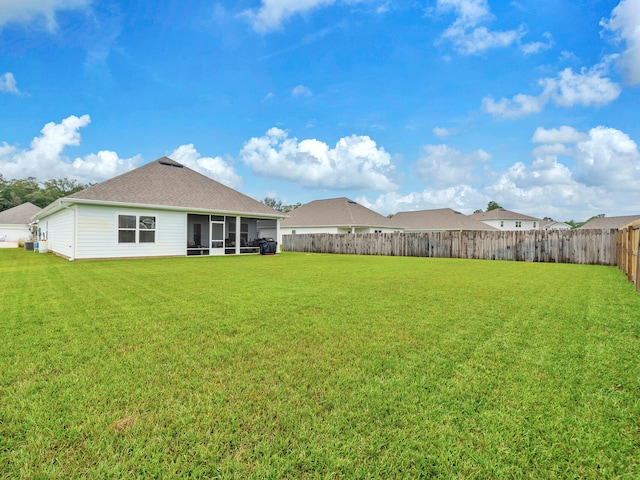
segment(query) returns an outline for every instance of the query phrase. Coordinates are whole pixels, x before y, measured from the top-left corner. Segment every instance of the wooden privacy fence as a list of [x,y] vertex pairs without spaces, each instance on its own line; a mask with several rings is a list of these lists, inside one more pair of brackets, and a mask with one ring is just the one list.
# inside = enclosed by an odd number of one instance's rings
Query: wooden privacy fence
[[498,232],[480,231],[457,231],[406,233],[349,234],[299,234],[283,236],[283,251],[345,254],[455,258],[562,263],[616,265],[616,228],[606,230],[576,230],[562,231],[558,230],[502,231]]
[[617,267],[627,275],[628,280],[634,283],[637,291],[640,291],[640,281],[637,274],[640,270],[640,221],[636,221],[620,229],[617,233],[616,243],[617,245]]

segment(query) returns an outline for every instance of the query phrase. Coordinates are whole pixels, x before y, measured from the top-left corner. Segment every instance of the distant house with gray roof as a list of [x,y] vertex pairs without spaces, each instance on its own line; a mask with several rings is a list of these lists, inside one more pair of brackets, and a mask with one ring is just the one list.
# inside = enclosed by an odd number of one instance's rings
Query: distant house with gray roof
[[289,218],[284,219],[281,223],[281,230],[283,234],[321,233],[390,233],[402,230],[395,221],[384,216],[345,197],[312,201],[289,212]]
[[502,231],[537,230],[540,228],[540,219],[500,208],[484,212],[479,212],[473,213],[470,217],[498,229]]
[[631,216],[599,217],[593,218],[578,228],[583,230],[590,229],[618,229],[627,225],[637,220],[640,220],[640,215],[630,215]]
[[57,200],[35,215],[41,241],[45,241],[50,251],[70,259],[116,258],[257,253],[259,249],[259,238],[274,237],[281,243],[279,223],[285,215],[241,193],[167,158],[163,157],[131,171]]
[[571,230],[572,226],[564,222],[549,220],[540,220],[540,230]]
[[498,229],[492,226],[449,208],[443,208],[439,209],[399,212],[393,216],[392,220],[403,228],[405,232],[453,231],[498,231]]
[[28,240],[32,235],[29,225],[33,216],[42,210],[31,202],[26,202],[22,204],[0,212],[0,241],[15,242],[23,240]]

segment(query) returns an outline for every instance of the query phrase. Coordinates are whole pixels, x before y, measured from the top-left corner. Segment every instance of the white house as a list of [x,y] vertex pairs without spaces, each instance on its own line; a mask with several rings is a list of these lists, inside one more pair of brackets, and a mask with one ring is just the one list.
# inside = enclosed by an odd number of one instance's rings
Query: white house
[[423,210],[399,212],[391,218],[394,222],[404,228],[404,232],[426,232],[449,231],[498,231],[494,227],[449,208],[440,208],[442,209]]
[[555,221],[551,220],[540,220],[540,230],[570,230],[572,227],[568,224],[564,222]]
[[503,231],[534,230],[540,229],[540,224],[541,220],[537,218],[499,208],[490,211],[473,213],[470,217]]
[[22,204],[4,211],[0,212],[0,241],[14,242],[31,239],[32,234],[29,225],[33,216],[42,210],[28,201]]
[[259,238],[274,237],[281,244],[280,222],[284,215],[257,201],[215,181],[168,158],[164,157],[129,172],[55,201],[35,215],[38,225],[40,239],[45,241],[49,250],[68,259],[80,259],[238,254],[259,252]]
[[282,234],[325,233],[390,233],[402,231],[393,220],[383,216],[345,197],[330,199],[316,200],[301,206],[289,212],[289,218],[284,219],[281,224]]

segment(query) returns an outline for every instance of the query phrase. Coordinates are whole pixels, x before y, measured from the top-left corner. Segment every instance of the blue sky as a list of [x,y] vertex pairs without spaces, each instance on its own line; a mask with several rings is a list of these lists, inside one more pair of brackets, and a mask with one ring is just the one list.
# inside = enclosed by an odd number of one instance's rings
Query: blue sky
[[257,199],[271,196],[287,204],[345,195],[381,213],[448,207],[470,214],[492,200],[511,210],[543,218],[584,220],[602,212],[608,216],[640,214],[640,0],[605,1],[361,0],[276,0],[220,2],[198,1],[0,0],[0,173],[7,179],[35,176],[40,181],[64,176],[84,182],[99,182],[166,155]]

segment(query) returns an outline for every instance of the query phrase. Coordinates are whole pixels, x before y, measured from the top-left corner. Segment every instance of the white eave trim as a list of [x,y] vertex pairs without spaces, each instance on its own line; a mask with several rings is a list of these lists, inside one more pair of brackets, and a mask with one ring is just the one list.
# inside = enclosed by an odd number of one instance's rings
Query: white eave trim
[[231,211],[226,210],[194,208],[175,206],[144,204],[134,204],[126,202],[119,202],[71,198],[64,197],[55,201],[33,217],[35,219],[42,218],[64,208],[64,203],[68,207],[75,204],[106,206],[126,208],[134,208],[177,211],[188,213],[202,213],[210,214],[214,213],[231,216],[249,216],[254,218],[275,219],[282,219],[290,217],[286,214],[274,215],[253,212]]

